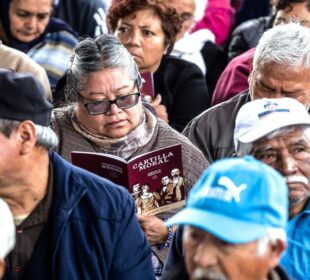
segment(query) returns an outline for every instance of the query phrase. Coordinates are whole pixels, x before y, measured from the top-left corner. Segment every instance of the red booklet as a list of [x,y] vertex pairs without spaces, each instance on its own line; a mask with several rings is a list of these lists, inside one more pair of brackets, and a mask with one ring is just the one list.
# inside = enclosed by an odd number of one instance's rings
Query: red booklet
[[141,74],[142,82],[141,94],[146,98],[149,102],[153,100],[155,96],[154,83],[153,77],[153,73],[151,72],[146,72]]
[[138,214],[147,215],[153,215],[184,206],[185,199],[181,144],[177,145],[171,146],[140,155],[131,159],[128,162],[122,158],[109,154],[73,151],[71,154],[73,164],[85,169],[105,178],[109,179],[115,183],[126,187],[132,195],[136,205],[136,210]]

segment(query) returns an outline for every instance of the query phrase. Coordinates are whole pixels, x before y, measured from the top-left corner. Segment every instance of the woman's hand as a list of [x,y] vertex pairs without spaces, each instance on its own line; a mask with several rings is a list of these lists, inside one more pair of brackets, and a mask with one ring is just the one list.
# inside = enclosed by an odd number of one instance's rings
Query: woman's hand
[[157,94],[154,99],[150,102],[150,104],[155,110],[157,114],[158,118],[159,118],[167,123],[169,122],[168,115],[167,111],[166,106],[161,104],[162,98],[160,94]]
[[138,219],[143,230],[146,235],[149,242],[152,245],[163,243],[165,243],[167,239],[168,235],[168,229],[165,224],[162,220],[155,216],[149,216],[137,215]]

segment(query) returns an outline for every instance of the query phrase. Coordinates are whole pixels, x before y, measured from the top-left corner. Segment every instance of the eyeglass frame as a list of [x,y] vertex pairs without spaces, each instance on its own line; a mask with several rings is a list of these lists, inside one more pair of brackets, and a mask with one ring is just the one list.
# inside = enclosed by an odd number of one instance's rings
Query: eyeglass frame
[[[139,97],[141,96],[141,93],[139,89],[137,81],[135,81],[135,85],[137,86],[138,90],[137,92],[132,93],[125,95],[117,97],[113,100],[97,100],[84,103],[82,103],[83,105],[86,109],[90,116],[91,115],[96,115],[105,114],[110,111],[111,107],[112,104],[116,104],[118,108],[123,109],[131,108],[132,107],[138,104]],[[90,111],[88,107],[89,104],[100,103],[104,103],[102,102],[109,103],[110,105],[107,110],[108,111],[95,113]],[[133,96],[134,94],[137,98],[136,99],[136,103],[132,105],[124,107],[120,107],[117,102],[119,100],[125,98],[123,97]],[[79,95],[81,99],[85,99],[80,93]]]

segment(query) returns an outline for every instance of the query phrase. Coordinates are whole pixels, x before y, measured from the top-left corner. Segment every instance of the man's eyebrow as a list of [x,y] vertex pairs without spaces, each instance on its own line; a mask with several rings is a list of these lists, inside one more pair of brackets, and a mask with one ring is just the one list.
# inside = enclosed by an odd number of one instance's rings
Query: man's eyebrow
[[265,152],[272,151],[276,150],[272,147],[270,146],[264,146],[262,147],[255,148],[254,146],[251,152],[253,154],[259,154]]
[[306,145],[310,146],[310,141],[306,141],[305,139],[299,139],[295,141],[292,141],[289,145],[289,146],[298,145]]

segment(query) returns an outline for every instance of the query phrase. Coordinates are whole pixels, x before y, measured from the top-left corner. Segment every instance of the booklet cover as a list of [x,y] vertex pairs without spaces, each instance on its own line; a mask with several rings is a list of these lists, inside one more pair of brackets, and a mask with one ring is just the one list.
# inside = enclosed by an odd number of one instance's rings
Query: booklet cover
[[73,164],[85,169],[105,178],[109,179],[115,183],[126,187],[132,195],[136,205],[136,213],[144,215],[153,215],[168,211],[173,209],[182,207],[185,203],[185,196],[183,170],[182,159],[181,145],[179,144],[143,154],[133,158],[127,162],[127,161],[120,157],[104,153],[97,153],[73,151],[71,154]]
[[155,95],[154,85],[153,74],[152,72],[146,72],[141,74],[142,82],[141,94],[145,97],[148,102],[152,101],[154,99]]

